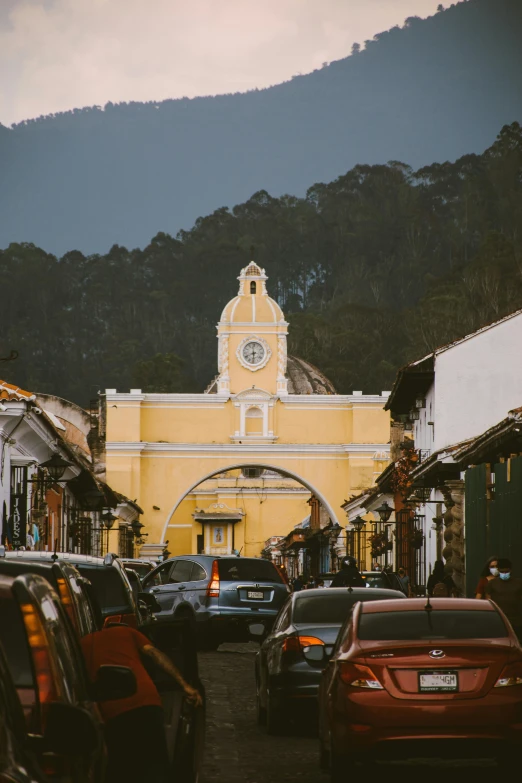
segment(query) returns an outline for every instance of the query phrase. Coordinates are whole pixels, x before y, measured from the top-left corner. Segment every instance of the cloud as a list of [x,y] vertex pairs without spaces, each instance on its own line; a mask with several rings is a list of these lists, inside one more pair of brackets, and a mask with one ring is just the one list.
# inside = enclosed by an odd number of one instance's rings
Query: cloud
[[5,4],[0,14],[0,70],[3,88],[0,97],[0,122],[5,123],[87,105],[102,105],[109,101],[151,100],[241,91],[275,84],[349,54],[352,43],[365,40],[412,15],[426,16],[436,11],[439,0],[2,0]]

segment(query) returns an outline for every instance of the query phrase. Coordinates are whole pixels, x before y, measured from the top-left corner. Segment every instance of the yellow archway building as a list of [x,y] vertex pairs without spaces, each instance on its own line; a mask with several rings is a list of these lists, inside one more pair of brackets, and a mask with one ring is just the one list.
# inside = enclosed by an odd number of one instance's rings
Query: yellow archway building
[[388,395],[337,394],[327,379],[311,364],[287,355],[288,325],[278,304],[268,296],[265,272],[252,262],[240,272],[238,295],[225,306],[218,327],[218,374],[204,394],[173,394],[143,393],[138,388],[122,394],[113,389],[106,390],[106,458],[108,482],[128,497],[136,498],[145,512],[146,552],[158,554],[168,539],[172,554],[241,550],[244,555],[259,555],[268,537],[286,534],[311,512],[307,503],[312,493],[321,501],[332,521],[341,523],[344,499],[371,487],[389,460],[389,414],[382,409]]

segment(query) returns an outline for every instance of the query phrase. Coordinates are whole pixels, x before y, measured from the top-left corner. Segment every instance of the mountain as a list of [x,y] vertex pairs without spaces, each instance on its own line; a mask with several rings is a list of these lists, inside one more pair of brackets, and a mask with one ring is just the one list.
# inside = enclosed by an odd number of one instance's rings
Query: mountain
[[233,95],[91,107],[23,122],[11,128],[0,127],[0,248],[11,242],[32,242],[58,254],[74,248],[87,252],[105,252],[115,243],[141,248],[159,231],[174,233],[223,205],[239,203],[261,189],[276,197],[289,192],[303,197],[310,183],[330,180],[359,163],[375,164],[406,159],[414,168],[485,149],[502,125],[522,120],[522,3],[518,0],[467,0],[423,20],[415,17],[367,42],[363,50],[312,73],[268,89]]
[[516,122],[502,128],[493,144],[482,155],[466,154],[453,163],[432,164],[415,171],[404,163],[358,165],[330,183],[311,186],[305,198],[286,196],[276,199],[263,190],[232,209],[220,208],[175,237],[159,232],[143,250],[114,245],[107,254],[87,256],[73,250],[58,258],[29,243],[12,244],[0,254],[0,312],[2,316],[0,359],[17,350],[19,359],[0,364],[0,376],[26,389],[57,394],[85,405],[99,388],[141,388],[146,391],[202,391],[217,372],[216,325],[223,306],[237,293],[237,273],[252,257],[267,270],[269,293],[278,300],[290,322],[289,352],[319,367],[342,394],[358,388],[368,393],[389,389],[399,366],[522,306],[522,126]]

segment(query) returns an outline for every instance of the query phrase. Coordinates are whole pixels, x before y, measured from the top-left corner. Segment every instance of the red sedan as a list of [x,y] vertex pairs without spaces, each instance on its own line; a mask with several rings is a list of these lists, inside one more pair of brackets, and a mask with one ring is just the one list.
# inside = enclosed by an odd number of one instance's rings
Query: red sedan
[[450,752],[460,758],[495,756],[507,763],[510,753],[522,739],[522,649],[508,621],[496,605],[488,601],[440,598],[436,599],[387,600],[357,604],[351,617],[342,628],[320,686],[320,735],[322,764],[330,766],[332,783],[345,782],[349,769],[359,760],[371,758],[437,756]]

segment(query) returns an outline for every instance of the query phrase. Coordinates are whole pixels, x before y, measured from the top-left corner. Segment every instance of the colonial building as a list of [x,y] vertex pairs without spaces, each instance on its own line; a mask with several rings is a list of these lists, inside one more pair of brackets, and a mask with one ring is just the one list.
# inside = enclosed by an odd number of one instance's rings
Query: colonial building
[[224,553],[236,550],[245,555],[260,555],[269,537],[283,536],[310,515],[310,497],[318,499],[332,524],[338,523],[340,507],[348,494],[369,488],[388,461],[389,415],[382,409],[388,395],[338,394],[321,372],[300,358],[287,356],[288,325],[278,304],[268,296],[266,273],[253,262],[240,271],[238,294],[225,306],[217,327],[218,375],[203,394],[173,394],[143,393],[137,388],[125,394],[109,388],[105,396],[107,428],[106,456],[107,480],[127,496],[136,498],[144,510],[148,541],[142,553],[161,554],[168,540],[168,549],[175,554],[191,552]]

